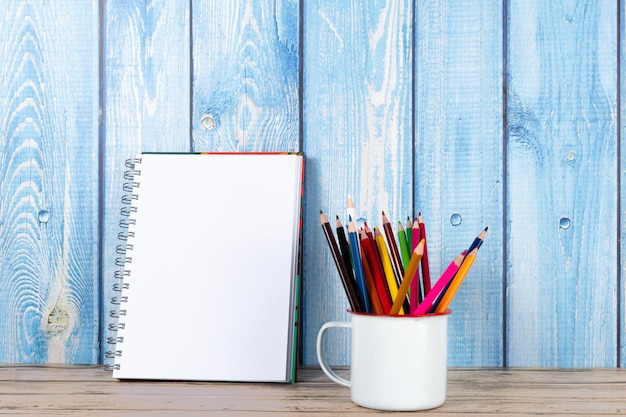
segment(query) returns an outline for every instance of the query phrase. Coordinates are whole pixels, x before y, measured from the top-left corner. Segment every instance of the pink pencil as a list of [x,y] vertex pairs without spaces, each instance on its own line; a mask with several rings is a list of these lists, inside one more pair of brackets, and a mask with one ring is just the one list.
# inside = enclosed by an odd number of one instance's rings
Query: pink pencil
[[429,310],[439,294],[454,277],[462,262],[466,252],[465,250],[460,254],[450,263],[435,285],[415,310],[411,310],[411,315],[419,315],[426,314]]
[[[421,298],[420,289],[420,284],[419,269],[417,275],[411,282],[410,295],[410,311],[414,311],[418,306]],[[414,251],[418,244],[421,240],[421,233],[417,219],[416,218],[412,228],[412,246],[411,250]]]
[[418,222],[421,234],[421,239],[426,239],[426,244],[424,248],[424,253],[422,259],[422,274],[423,292],[425,297],[429,293],[431,289],[430,274],[428,252],[428,240],[426,236],[426,232],[425,225],[421,212],[418,212]]

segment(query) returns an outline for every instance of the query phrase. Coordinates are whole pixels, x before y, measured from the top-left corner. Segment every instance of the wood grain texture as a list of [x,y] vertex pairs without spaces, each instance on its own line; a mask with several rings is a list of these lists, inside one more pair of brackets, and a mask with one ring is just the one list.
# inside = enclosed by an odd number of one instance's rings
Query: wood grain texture
[[[303,310],[304,333],[302,358],[305,364],[317,363],[315,342],[319,328],[328,320],[347,320],[348,303],[319,223],[319,209],[323,210],[333,220],[337,214],[347,226],[348,218],[345,209],[348,195],[352,196],[357,207],[357,220],[382,227],[381,211],[385,211],[392,221],[404,220],[412,214],[412,99],[412,1],[371,2],[365,8],[362,2],[307,1],[304,5],[304,44],[303,49],[304,103],[304,150],[307,160],[305,187],[304,221],[305,239]],[[335,364],[349,364],[349,331],[327,334],[328,362]]]
[[299,0],[249,0],[233,2],[224,2],[220,0],[193,0],[193,119],[192,123],[193,149],[197,151],[300,151],[299,128]]
[[423,213],[427,231],[429,261],[433,284],[456,255],[471,244],[476,236],[488,225],[489,231],[472,268],[450,307],[453,312],[449,320],[449,365],[490,366],[502,365],[504,313],[503,306],[503,188],[502,7],[500,3],[474,0],[450,2],[438,1],[418,1],[415,17],[416,36],[415,93],[415,210]]
[[[487,225],[491,229],[473,267],[453,303],[449,332],[450,365],[479,366],[610,367],[626,363],[626,255],[623,224],[626,162],[621,157],[617,134],[626,135],[617,113],[622,78],[617,79],[625,41],[624,2],[510,0],[506,2],[420,0],[393,2],[266,0],[168,2],[164,0],[87,2],[23,0],[2,2],[0,9],[0,204],[0,362],[49,362],[92,363],[103,359],[115,278],[124,160],[142,151],[304,151],[307,157],[304,210],[303,307],[302,363],[317,364],[314,346],[318,330],[324,321],[347,319],[347,301],[318,222],[319,209],[348,223],[344,204],[349,193],[356,201],[360,223],[381,224],[380,213],[384,209],[394,222],[423,211],[428,230],[432,278]],[[340,366],[349,363],[348,332],[329,335],[329,362]]]
[[188,2],[155,1],[148,3],[141,1],[121,1],[114,0],[105,2],[103,50],[104,57],[103,104],[104,119],[102,157],[104,161],[102,199],[103,203],[102,250],[102,271],[103,277],[102,300],[102,333],[103,347],[101,355],[110,348],[106,344],[107,337],[113,334],[107,327],[117,321],[108,314],[113,308],[109,300],[120,293],[112,290],[114,283],[121,281],[114,277],[116,271],[122,268],[115,263],[116,258],[124,256],[117,253],[117,247],[125,242],[118,240],[118,233],[123,232],[119,225],[119,220],[127,218],[120,214],[120,208],[128,206],[120,201],[124,194],[123,183],[130,181],[124,178],[125,160],[134,157],[141,151],[180,152],[191,151],[190,128],[190,12]]
[[[278,416],[299,414],[325,416],[389,415],[389,412],[367,409],[354,405],[350,400],[349,389],[332,383],[319,369],[300,369],[296,384],[170,382],[166,381],[117,381],[99,367],[65,367],[0,366],[0,389],[3,393],[0,415],[48,416],[53,415],[126,416],[169,416],[173,415],[196,416]],[[563,370],[515,369],[465,369],[453,368],[448,371],[446,401],[440,408],[403,415],[468,416],[526,416],[530,415],[553,416],[591,416],[623,414],[626,407],[623,388],[626,383],[626,369]],[[338,374],[348,378],[348,371],[339,369]]]
[[92,363],[97,361],[98,339],[98,143],[98,3],[22,1],[2,2],[0,10],[0,168],[0,362],[49,362]]
[[[622,74],[619,78],[619,83],[618,87],[620,91],[619,95],[620,105],[619,122],[618,127],[620,136],[619,141],[619,149],[620,161],[618,177],[619,178],[620,208],[618,223],[620,240],[619,243],[619,249],[621,257],[618,262],[620,266],[619,273],[620,279],[618,289],[620,296],[619,312],[617,319],[621,327],[618,330],[620,337],[618,346],[619,360],[619,364],[622,368],[626,367],[626,222],[623,220],[626,219],[626,158],[621,157],[626,145],[624,138],[626,138],[626,128],[624,125],[626,105],[626,94],[622,93],[626,87],[626,78]],[[626,3],[619,2],[619,8],[618,12],[620,17],[619,37],[620,41],[619,59],[620,69],[624,68],[624,61],[626,57]]]
[[513,366],[578,367],[615,366],[617,354],[617,175],[616,113],[617,97],[617,11],[615,1],[546,2],[512,0],[510,4],[509,16],[507,113],[508,121],[508,230],[507,345],[508,364]]

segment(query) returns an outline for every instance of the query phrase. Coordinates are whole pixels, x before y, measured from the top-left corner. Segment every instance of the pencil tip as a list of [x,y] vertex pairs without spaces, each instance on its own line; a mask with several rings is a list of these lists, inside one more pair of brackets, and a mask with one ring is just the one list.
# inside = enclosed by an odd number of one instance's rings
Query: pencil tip
[[489,227],[488,225],[487,227],[485,227],[484,231],[488,231]]
[[323,214],[323,212],[324,211],[320,210],[320,214]]

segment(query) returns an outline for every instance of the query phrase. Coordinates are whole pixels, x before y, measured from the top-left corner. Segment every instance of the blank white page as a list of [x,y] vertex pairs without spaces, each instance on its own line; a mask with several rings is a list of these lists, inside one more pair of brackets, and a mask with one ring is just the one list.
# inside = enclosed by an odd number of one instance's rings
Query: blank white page
[[139,170],[135,219],[129,230],[135,235],[127,242],[132,245],[125,268],[131,272],[123,281],[129,285],[122,293],[128,301],[120,306],[127,313],[118,320],[124,324],[116,335],[124,339],[115,346],[123,353],[115,359],[119,368],[112,373],[115,378],[193,380],[262,381],[290,381],[294,364],[294,311],[297,268],[303,157],[296,154],[143,154]]

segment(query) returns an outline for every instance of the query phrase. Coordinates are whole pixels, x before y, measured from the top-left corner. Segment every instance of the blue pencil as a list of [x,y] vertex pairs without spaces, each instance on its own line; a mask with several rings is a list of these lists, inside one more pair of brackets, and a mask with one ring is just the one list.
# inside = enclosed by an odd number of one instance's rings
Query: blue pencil
[[[483,242],[489,227],[485,227],[483,231],[476,237],[470,246],[466,251],[465,255],[463,261],[467,255],[476,248],[480,248]],[[439,294],[429,310],[428,313],[434,313],[443,299],[443,297],[448,290],[452,283],[452,278],[444,288]]]
[[358,291],[359,300],[361,305],[365,312],[370,313],[372,312],[372,308],[365,282],[364,274],[360,255],[358,235],[353,219],[349,218],[348,232],[350,240],[350,247],[352,254],[353,264]]

